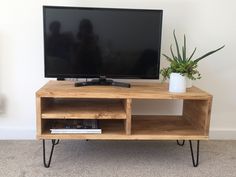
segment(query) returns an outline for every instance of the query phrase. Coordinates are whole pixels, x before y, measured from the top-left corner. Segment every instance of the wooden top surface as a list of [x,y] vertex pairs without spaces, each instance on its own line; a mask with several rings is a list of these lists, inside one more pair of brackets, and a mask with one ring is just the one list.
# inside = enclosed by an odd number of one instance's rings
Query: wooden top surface
[[186,93],[172,93],[168,92],[168,84],[164,83],[131,83],[131,88],[126,88],[111,86],[94,86],[74,87],[74,81],[50,81],[36,92],[36,96],[43,97],[67,98],[121,98],[128,99],[126,98],[137,99],[185,99],[204,100],[208,99],[212,96],[206,92],[194,86],[192,88],[188,89]]

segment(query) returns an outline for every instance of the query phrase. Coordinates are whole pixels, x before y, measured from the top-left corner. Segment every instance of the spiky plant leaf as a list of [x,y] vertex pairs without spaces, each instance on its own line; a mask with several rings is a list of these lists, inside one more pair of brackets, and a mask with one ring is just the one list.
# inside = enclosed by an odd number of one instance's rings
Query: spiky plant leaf
[[194,60],[195,63],[197,63],[204,58],[220,50],[226,46],[224,45],[219,48],[215,50],[211,51],[200,57]]
[[170,50],[173,58],[175,58],[175,56],[173,52],[172,45],[170,45]]
[[197,48],[196,47],[190,56],[188,60],[188,61],[191,60],[195,53]]
[[186,36],[184,34],[184,45],[182,50],[183,52],[183,60],[187,61],[186,60]]
[[176,47],[178,58],[182,60],[182,58],[180,54],[178,42],[175,34],[175,30],[174,29],[173,33],[176,46]]
[[185,47],[182,47],[182,51],[183,59],[184,63],[186,60],[186,52],[184,48]]
[[164,54],[162,54],[165,58],[166,56],[166,59],[170,62],[172,62],[175,61],[168,56]]

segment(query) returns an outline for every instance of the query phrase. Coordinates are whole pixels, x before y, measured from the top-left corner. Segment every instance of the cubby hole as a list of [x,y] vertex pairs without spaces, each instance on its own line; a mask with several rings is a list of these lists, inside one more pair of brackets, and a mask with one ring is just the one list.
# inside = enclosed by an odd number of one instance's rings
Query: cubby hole
[[97,119],[126,119],[126,112],[124,106],[124,100],[120,99],[87,99],[55,98],[43,98],[42,101],[42,119]]
[[[101,129],[102,135],[106,134],[110,135],[114,135],[118,134],[119,135],[125,135],[124,120],[120,120],[118,119],[114,120],[102,119],[98,119],[100,120],[95,120],[98,121],[98,128]],[[64,128],[60,125],[70,125],[71,127],[72,123],[74,125],[77,123],[75,122],[86,121],[91,121],[91,119],[43,119],[42,122],[42,134],[46,135],[51,133],[50,129],[54,128]],[[58,125],[59,125],[59,127],[55,127]],[[55,136],[58,134],[54,134]],[[62,134],[64,133],[59,133]],[[85,132],[84,134],[86,134]],[[99,135],[98,133],[97,135]]]

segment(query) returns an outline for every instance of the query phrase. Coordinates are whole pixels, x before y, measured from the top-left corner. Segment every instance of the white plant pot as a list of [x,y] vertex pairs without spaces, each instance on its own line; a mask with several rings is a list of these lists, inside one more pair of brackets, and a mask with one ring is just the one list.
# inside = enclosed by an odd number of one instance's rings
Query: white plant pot
[[169,92],[178,93],[182,93],[186,92],[186,80],[185,76],[180,75],[182,74],[176,73],[172,73],[170,74],[169,87]]
[[187,77],[186,78],[186,88],[191,88],[192,86],[192,80]]

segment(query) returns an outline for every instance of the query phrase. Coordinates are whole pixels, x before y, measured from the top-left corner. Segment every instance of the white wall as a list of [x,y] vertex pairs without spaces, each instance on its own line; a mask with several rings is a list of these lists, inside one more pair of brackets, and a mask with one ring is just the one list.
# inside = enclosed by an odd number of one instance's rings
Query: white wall
[[[35,91],[41,87],[48,79],[44,79],[43,68],[43,47],[42,4],[55,5],[86,6],[101,7],[149,8],[164,10],[162,49],[162,53],[169,53],[169,45],[173,41],[172,32],[174,28],[180,37],[185,33],[188,39],[189,48],[198,47],[197,55],[200,55],[225,43],[226,47],[221,51],[213,55],[200,63],[199,68],[202,74],[203,78],[194,84],[206,90],[214,95],[211,126],[211,137],[216,138],[232,138],[236,139],[236,103],[234,93],[234,88],[236,85],[236,77],[234,68],[236,65],[236,59],[234,54],[236,43],[236,22],[235,24],[236,12],[235,10],[236,4],[235,0],[177,0],[89,0],[47,0],[42,1],[22,0],[2,0],[0,4],[0,110],[0,139],[20,139],[35,138]],[[148,104],[145,102],[136,102],[134,113],[158,113],[164,114],[169,111],[173,113],[178,113],[182,103],[175,103],[165,102],[165,104],[161,104],[157,102],[152,102]],[[160,65],[167,65],[163,57]],[[156,107],[162,107],[162,111],[156,110]]]

